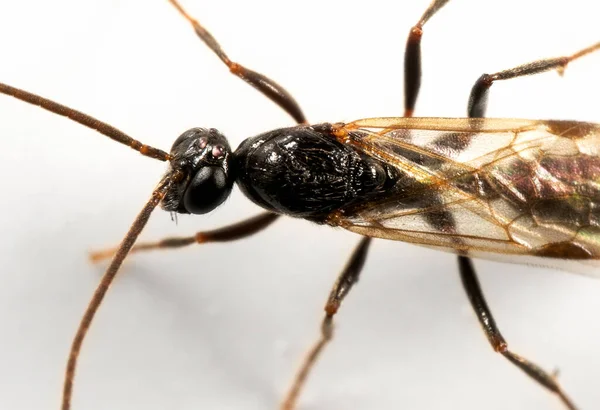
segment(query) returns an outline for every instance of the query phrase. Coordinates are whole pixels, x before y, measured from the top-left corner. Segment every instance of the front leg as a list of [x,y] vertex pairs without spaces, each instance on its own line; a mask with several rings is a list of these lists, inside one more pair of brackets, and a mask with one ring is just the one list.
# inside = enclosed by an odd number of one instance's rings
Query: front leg
[[[184,247],[194,244],[202,244],[214,242],[229,242],[245,238],[255,234],[269,227],[280,215],[269,212],[265,212],[260,214],[230,225],[209,231],[198,232],[192,236],[180,237],[170,237],[154,242],[141,242],[132,247],[129,253],[162,249],[168,249]],[[90,258],[94,263],[112,257],[116,252],[118,248],[109,248],[96,251],[90,252]]]

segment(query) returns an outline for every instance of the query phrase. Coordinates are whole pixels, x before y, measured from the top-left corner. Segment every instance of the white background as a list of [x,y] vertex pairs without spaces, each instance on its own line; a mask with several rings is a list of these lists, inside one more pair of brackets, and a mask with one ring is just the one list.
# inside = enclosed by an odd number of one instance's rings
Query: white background
[[[351,234],[297,220],[282,220],[266,232],[244,241],[135,256],[129,259],[102,306],[82,351],[75,388],[73,409],[275,409],[303,354],[316,337],[324,303],[330,287],[358,238]],[[0,409],[58,409],[66,357],[76,326],[105,266],[92,266],[86,252],[118,243],[165,169],[164,164],[150,160],[81,126],[8,97],[0,97],[0,230]],[[229,136],[233,146],[260,132],[292,123],[282,111],[227,71],[166,1],[6,1],[0,1],[0,80],[80,109],[114,125],[138,139],[166,150],[180,133],[193,126],[217,127]],[[402,243],[375,241],[361,281],[340,311],[337,336],[318,366],[301,399],[301,409],[564,409],[558,401],[490,349],[462,290],[453,257]],[[232,58],[279,81],[296,97],[312,122],[402,115],[402,57],[406,34],[427,6],[427,1],[305,2],[187,0],[184,5],[215,35]],[[423,88],[416,112],[421,116],[464,116],[470,87],[479,75],[541,58],[568,54],[599,40],[596,2],[573,0],[568,2],[453,0],[425,27]],[[510,347],[550,370],[559,366],[564,387],[583,410],[597,409],[600,398],[600,281],[571,274],[489,262],[477,262],[484,290]],[[554,73],[494,85],[490,97],[489,116],[598,120],[598,54],[571,65],[562,80]],[[156,212],[142,236],[146,239],[188,234],[255,215],[259,210],[236,190],[223,207],[206,217],[180,217],[177,226],[165,212]]]

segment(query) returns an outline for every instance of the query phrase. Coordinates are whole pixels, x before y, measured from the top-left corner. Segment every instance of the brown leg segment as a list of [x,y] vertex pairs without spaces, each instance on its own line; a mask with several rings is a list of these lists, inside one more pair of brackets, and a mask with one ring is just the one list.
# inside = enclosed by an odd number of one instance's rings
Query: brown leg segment
[[[184,237],[174,237],[166,238],[156,242],[139,243],[130,249],[130,253],[160,249],[184,247],[193,244],[200,244],[212,242],[227,242],[245,238],[266,229],[280,216],[269,212],[265,212],[258,215],[228,226],[209,231],[196,233],[194,236]],[[98,262],[102,260],[113,256],[119,248],[111,248],[90,253],[90,259],[94,262]]]
[[[463,256],[459,256],[458,261],[462,282],[470,301],[491,345],[494,350],[502,355],[541,385],[557,395],[569,410],[576,410],[575,406],[562,390],[554,375],[548,373],[531,361],[508,350],[507,344],[502,336],[488,307],[479,284],[473,264],[470,258]],[[489,89],[494,81],[503,80],[540,73],[551,70],[558,70],[561,75],[569,62],[600,49],[600,43],[597,43],[570,56],[540,60],[492,74],[483,74],[476,82],[471,91],[468,106],[468,115],[472,118],[483,118],[486,112]]]
[[329,295],[325,308],[326,313],[321,326],[321,335],[319,339],[309,351],[294,379],[293,383],[281,405],[280,410],[293,410],[296,406],[297,400],[309,374],[324,348],[333,337],[333,317],[337,312],[342,302],[358,279],[365,262],[371,239],[368,237],[363,237],[353,253],[346,266],[336,281]]
[[600,50],[600,42],[595,44],[569,56],[539,60],[492,74],[484,74],[477,80],[472,89],[470,94],[468,106],[468,113],[469,117],[481,118],[485,115],[490,87],[495,81],[511,79],[544,72],[552,70],[556,70],[562,75],[567,65],[571,62],[595,51]]
[[[365,262],[371,240],[368,236],[363,238],[353,253],[348,263],[336,281],[331,291],[325,307],[326,313],[321,325],[321,336],[309,351],[294,379],[293,383],[280,407],[280,410],[294,410],[300,393],[310,372],[318,359],[324,348],[333,337],[333,317],[337,312],[342,302],[358,279]],[[407,41],[405,53],[405,111],[404,116],[408,117],[412,116],[420,88],[421,74],[421,62],[420,45],[423,24],[450,0],[434,0],[425,12],[417,24],[412,28]]]
[[213,36],[195,19],[184,10],[177,0],[169,0],[170,2],[192,26],[198,36],[227,66],[231,73],[244,80],[278,105],[299,123],[306,123],[305,117],[299,105],[291,95],[281,86],[274,81],[259,73],[246,68],[230,59]]
[[557,395],[569,410],[576,410],[575,406],[562,390],[554,375],[550,374],[534,363],[525,358],[510,351],[507,344],[495,322],[482,291],[474,268],[471,259],[459,255],[458,260],[462,282],[468,296],[471,304],[490,343],[495,351],[501,354],[541,385]]
[[411,28],[406,44],[404,64],[405,70],[404,76],[405,98],[405,117],[411,117],[413,114],[421,83],[421,40],[423,33],[423,27],[426,22],[450,0],[434,0],[429,6],[415,26]]

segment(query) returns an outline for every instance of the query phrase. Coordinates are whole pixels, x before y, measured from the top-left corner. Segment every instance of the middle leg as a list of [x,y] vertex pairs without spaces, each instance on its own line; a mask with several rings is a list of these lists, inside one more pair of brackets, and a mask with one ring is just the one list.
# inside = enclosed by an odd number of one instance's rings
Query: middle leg
[[[333,316],[337,313],[342,301],[356,282],[363,267],[371,240],[371,238],[363,237],[350,259],[346,267],[339,276],[330,293],[325,309],[326,313],[321,325],[321,336],[309,351],[294,379],[293,383],[281,405],[280,410],[293,410],[296,406],[297,400],[311,370],[314,366],[324,348],[333,337]],[[421,80],[421,54],[420,47],[423,25],[450,0],[433,0],[417,23],[410,31],[405,49],[404,67],[405,77],[405,91],[404,116],[408,117],[412,116],[420,88]]]
[[333,336],[333,317],[338,311],[344,298],[347,296],[353,286],[358,280],[366,259],[371,239],[368,237],[363,237],[354,251],[346,266],[337,279],[330,293],[325,306],[325,315],[321,325],[321,334],[319,339],[308,352],[300,368],[297,372],[293,382],[280,407],[281,410],[293,410],[296,406],[297,400],[302,389],[311,370],[314,366],[324,348],[331,340]]

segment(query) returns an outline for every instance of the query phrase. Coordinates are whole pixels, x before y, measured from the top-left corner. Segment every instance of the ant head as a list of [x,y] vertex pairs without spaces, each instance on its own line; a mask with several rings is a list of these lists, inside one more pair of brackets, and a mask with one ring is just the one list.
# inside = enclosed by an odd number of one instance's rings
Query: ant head
[[164,210],[180,213],[205,214],[211,211],[221,204],[230,194],[234,180],[230,172],[229,162],[232,153],[227,139],[216,129],[193,128],[186,131],[177,138],[171,149],[170,172],[179,171],[185,175],[184,179],[173,187],[165,196],[161,204]]

